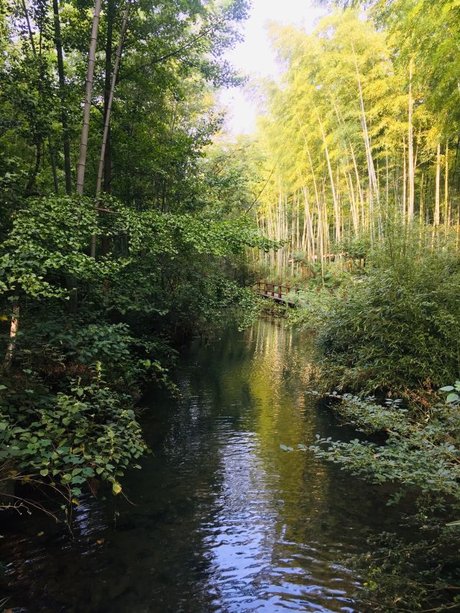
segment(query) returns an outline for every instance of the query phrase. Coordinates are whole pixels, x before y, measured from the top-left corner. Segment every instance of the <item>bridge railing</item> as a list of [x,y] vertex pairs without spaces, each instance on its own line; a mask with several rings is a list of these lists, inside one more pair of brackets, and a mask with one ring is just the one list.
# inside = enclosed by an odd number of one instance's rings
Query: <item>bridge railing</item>
[[299,292],[298,288],[292,286],[287,284],[278,284],[259,281],[255,287],[257,292],[262,295],[267,297],[271,297],[274,299],[278,299],[280,300],[286,297],[289,293],[294,292]]

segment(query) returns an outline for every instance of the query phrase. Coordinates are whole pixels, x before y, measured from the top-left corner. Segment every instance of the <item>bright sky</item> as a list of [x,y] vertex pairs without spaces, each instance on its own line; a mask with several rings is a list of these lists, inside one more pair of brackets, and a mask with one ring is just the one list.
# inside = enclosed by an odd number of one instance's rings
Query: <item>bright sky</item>
[[226,130],[232,134],[251,133],[255,127],[257,112],[257,102],[250,92],[251,80],[269,77],[276,78],[279,74],[280,70],[270,44],[267,29],[267,24],[272,21],[285,25],[290,24],[298,26],[309,31],[313,29],[319,17],[325,13],[324,8],[320,8],[311,0],[252,0],[252,7],[249,18],[243,26],[244,41],[226,54],[226,58],[241,72],[251,78],[246,88],[233,88],[229,90],[222,91],[219,97],[223,105],[227,110]]

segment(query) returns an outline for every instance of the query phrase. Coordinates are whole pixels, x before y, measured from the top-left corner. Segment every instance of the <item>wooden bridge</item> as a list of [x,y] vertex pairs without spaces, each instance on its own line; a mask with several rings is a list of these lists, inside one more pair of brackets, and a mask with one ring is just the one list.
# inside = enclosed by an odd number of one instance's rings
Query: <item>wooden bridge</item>
[[262,297],[273,301],[279,304],[284,304],[292,308],[297,306],[297,303],[292,298],[292,292],[298,293],[299,289],[288,285],[268,283],[267,282],[259,281],[254,287],[255,291]]

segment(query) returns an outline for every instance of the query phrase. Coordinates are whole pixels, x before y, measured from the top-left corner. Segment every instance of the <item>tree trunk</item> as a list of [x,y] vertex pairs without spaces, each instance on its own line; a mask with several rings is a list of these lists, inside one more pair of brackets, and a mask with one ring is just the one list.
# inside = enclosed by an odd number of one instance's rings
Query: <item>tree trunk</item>
[[34,186],[35,186],[37,176],[39,171],[42,158],[42,143],[41,138],[35,145],[35,161],[34,166],[31,170],[29,174],[28,180],[25,188],[25,192],[27,196],[32,195]]
[[[305,144],[309,161],[310,169],[312,174],[315,196],[316,205],[317,209],[317,238],[315,252],[319,251],[319,256],[321,260],[321,265],[323,268],[324,242],[323,244],[322,218],[321,205],[320,201],[318,185],[314,168],[313,162],[310,151],[309,147]],[[313,236],[312,239],[313,242]]]
[[101,7],[101,0],[95,0],[91,35],[88,59],[85,96],[83,118],[83,122],[80,140],[80,149],[79,160],[77,166],[77,194],[83,195],[84,191],[84,186],[86,165],[88,142],[90,114],[93,85],[97,40],[99,22]]
[[318,120],[322,137],[327,165],[331,188],[332,197],[333,201],[333,205],[335,225],[335,239],[337,243],[341,240],[340,227],[339,218],[340,220],[340,214],[339,205],[333,173],[328,149],[326,140],[326,136],[324,130],[320,117],[318,115]]
[[53,0],[54,28],[54,39],[57,57],[59,88],[59,94],[61,106],[61,121],[63,133],[64,173],[65,171],[65,187],[67,195],[70,195],[72,191],[72,178],[70,148],[70,141],[66,103],[66,91],[65,74],[63,52],[61,30],[60,26],[59,5],[59,0]]
[[[107,5],[107,31],[105,55],[105,68],[104,91],[104,126],[106,119],[109,100],[111,87],[112,73],[113,41],[113,26],[115,18],[115,0],[108,0]],[[111,189],[111,185],[112,179],[111,175],[112,171],[111,152],[111,130],[109,123],[109,128],[107,136],[107,142],[105,151],[103,181],[103,191],[109,193]]]
[[53,180],[54,190],[56,194],[59,194],[59,185],[57,171],[56,159],[55,155],[55,151],[50,138],[48,138],[48,147],[51,165]]
[[450,216],[448,194],[449,170],[449,144],[446,140],[445,159],[445,179],[444,184],[445,182],[444,189],[444,220],[446,229],[450,223]]
[[116,55],[110,87],[109,95],[105,112],[104,128],[100,154],[98,172],[96,186],[96,197],[100,194],[102,185],[105,158],[107,142],[109,130],[111,113],[113,101],[116,82],[118,74],[124,40],[128,22],[129,12],[129,3],[124,10],[119,42]]
[[361,115],[361,124],[363,133],[369,181],[369,225],[371,240],[373,239],[374,207],[374,200],[379,201],[379,197],[377,181],[375,169],[372,154],[372,149],[365,107],[363,90],[356,53],[353,44],[352,47],[357,81]]
[[406,199],[407,191],[407,170],[406,149],[405,138],[403,138],[403,176],[402,187],[403,191],[402,198],[402,203],[401,207],[403,222],[404,224],[406,221],[406,203],[407,197]]
[[408,109],[408,163],[407,168],[408,190],[407,213],[407,220],[409,224],[413,222],[414,216],[415,188],[415,171],[414,154],[413,117],[413,108],[414,104],[412,92],[413,64],[413,61],[411,58],[409,65],[409,86]]
[[358,166],[355,154],[354,149],[350,142],[350,150],[352,157],[353,162],[353,166],[355,174],[357,188],[359,199],[361,218],[361,231],[365,231],[366,227],[365,218],[365,210],[363,192],[359,172]]
[[307,239],[307,254],[308,260],[314,259],[316,255],[316,251],[314,241],[314,236],[312,220],[308,196],[306,188],[303,188],[304,200],[304,212],[305,218],[304,225],[306,233]]
[[436,161],[436,165],[435,188],[435,202],[434,217],[433,222],[434,226],[439,226],[440,222],[440,189],[441,167],[441,146],[439,142],[437,148]]
[[356,199],[352,176],[351,176],[350,172],[346,172],[346,178],[348,185],[350,200],[350,208],[352,220],[354,235],[359,237],[359,214]]
[[[113,101],[116,82],[118,74],[125,34],[127,27],[130,7],[128,3],[124,11],[120,35],[110,87],[109,95],[105,112],[104,127],[101,147],[96,185],[96,203],[101,191],[104,172],[104,166],[106,154],[106,148],[108,139],[110,123],[111,112]],[[94,234],[91,241],[91,256],[96,257],[96,237]]]
[[29,38],[31,45],[32,51],[34,56],[37,56],[37,54],[31,25],[27,6],[25,0],[22,0],[21,5],[22,3],[22,7],[26,21],[28,32]]

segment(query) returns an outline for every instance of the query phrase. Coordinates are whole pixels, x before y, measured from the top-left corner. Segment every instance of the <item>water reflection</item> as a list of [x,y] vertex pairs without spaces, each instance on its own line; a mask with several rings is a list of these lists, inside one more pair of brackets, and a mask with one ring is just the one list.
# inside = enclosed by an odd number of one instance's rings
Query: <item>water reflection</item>
[[76,516],[73,541],[62,529],[53,529],[40,518],[28,523],[17,521],[10,525],[0,555],[7,564],[8,605],[23,611],[124,612],[196,612],[219,611],[230,613],[249,611],[358,611],[359,580],[343,561],[352,552],[364,550],[371,522],[380,522],[382,502],[353,480],[315,461],[310,453],[295,451],[287,454],[279,446],[312,442],[316,433],[327,434],[333,427],[304,392],[316,371],[308,339],[297,336],[280,323],[262,321],[242,335],[232,331],[211,347],[195,347],[185,358],[177,379],[183,397],[179,400],[152,398],[152,409],[144,425],[154,454],[143,461],[143,470],[131,473],[124,484],[131,502],[85,499]]
[[315,418],[316,412],[306,400],[305,387],[316,370],[310,360],[312,353],[308,344],[295,343],[292,331],[284,326],[261,322],[248,333],[246,341],[252,350],[249,359],[238,363],[237,370],[230,370],[222,381],[225,391],[222,395],[237,405],[242,390],[246,390],[237,437],[221,422],[220,469],[222,489],[215,502],[220,511],[204,527],[206,548],[212,553],[210,585],[214,586],[216,602],[226,611],[329,610],[352,610],[350,597],[357,585],[350,572],[334,562],[334,550],[322,552],[325,544],[316,541],[322,528],[308,529],[315,517],[322,517],[323,500],[328,493],[328,474],[325,468],[314,461],[311,455],[299,452],[287,454],[280,449],[280,444],[296,445],[311,440],[318,428]]

